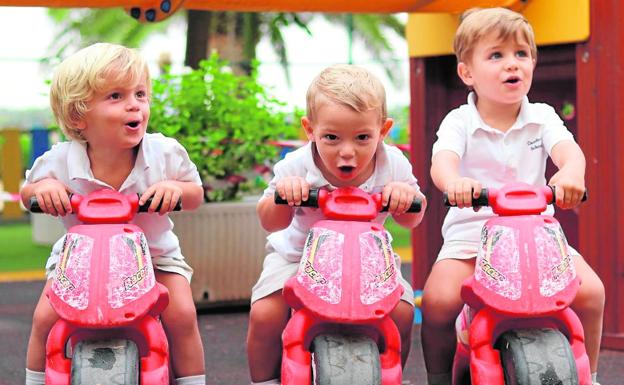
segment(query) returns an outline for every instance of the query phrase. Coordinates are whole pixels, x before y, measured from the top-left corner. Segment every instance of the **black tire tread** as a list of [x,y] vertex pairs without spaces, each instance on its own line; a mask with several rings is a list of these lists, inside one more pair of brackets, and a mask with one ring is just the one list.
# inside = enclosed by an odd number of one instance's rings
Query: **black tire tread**
[[497,340],[497,347],[500,351],[506,385],[578,385],[578,375],[575,361],[568,340],[559,330],[551,329],[520,329],[507,331]]

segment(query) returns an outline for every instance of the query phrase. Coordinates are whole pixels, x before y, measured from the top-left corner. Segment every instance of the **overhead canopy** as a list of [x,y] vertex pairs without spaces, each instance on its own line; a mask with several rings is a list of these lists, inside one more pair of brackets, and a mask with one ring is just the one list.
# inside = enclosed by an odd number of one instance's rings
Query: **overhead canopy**
[[110,7],[139,8],[143,10],[153,9],[158,10],[164,7],[173,11],[180,6],[187,9],[210,10],[256,11],[288,11],[297,12],[304,11],[327,12],[380,13],[411,12],[460,12],[468,8],[476,6],[486,7],[493,6],[512,6],[522,0],[363,0],[0,0],[0,5],[11,6],[64,7],[82,7],[103,8]]
[[[590,34],[590,0],[531,0],[524,2],[516,2],[511,8],[522,13],[531,24],[535,33],[536,43],[540,45],[560,44],[586,41]],[[406,31],[410,57],[420,57],[447,55],[453,53],[452,42],[459,23],[460,12],[447,12],[445,13],[413,13],[409,15]]]

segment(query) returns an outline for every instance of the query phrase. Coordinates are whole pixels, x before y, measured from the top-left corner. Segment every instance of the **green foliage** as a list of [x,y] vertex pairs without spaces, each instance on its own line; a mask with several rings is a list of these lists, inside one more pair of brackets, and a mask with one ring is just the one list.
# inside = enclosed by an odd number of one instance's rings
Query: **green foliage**
[[250,76],[238,76],[228,70],[226,62],[214,55],[200,63],[199,69],[182,74],[166,74],[154,80],[151,107],[150,129],[178,139],[187,150],[191,159],[197,166],[204,183],[206,201],[218,201],[235,199],[240,193],[241,183],[247,182],[247,189],[254,185],[262,185],[253,174],[254,167],[276,159],[278,149],[270,141],[297,137],[301,112],[287,113],[283,111],[285,104],[269,96],[265,88],[258,83],[255,65]]
[[2,253],[0,253],[0,271],[6,272],[9,271],[42,270],[45,263],[50,254],[50,247],[34,244],[32,240],[31,227],[28,223],[16,223],[14,224],[3,224],[0,227],[0,243],[2,246]]

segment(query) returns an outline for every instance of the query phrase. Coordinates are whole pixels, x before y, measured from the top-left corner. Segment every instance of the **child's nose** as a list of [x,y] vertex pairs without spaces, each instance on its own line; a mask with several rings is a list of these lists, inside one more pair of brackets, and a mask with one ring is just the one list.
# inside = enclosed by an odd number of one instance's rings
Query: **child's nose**
[[355,153],[354,146],[353,146],[349,144],[344,144],[346,145],[343,145],[340,151],[340,156],[344,158],[349,158],[353,157]]
[[518,63],[515,57],[513,56],[509,58],[508,58],[506,62],[506,68],[510,70],[513,70],[518,68]]
[[126,109],[129,111],[135,111],[139,109],[139,104],[137,100],[135,99],[130,99],[126,106]]

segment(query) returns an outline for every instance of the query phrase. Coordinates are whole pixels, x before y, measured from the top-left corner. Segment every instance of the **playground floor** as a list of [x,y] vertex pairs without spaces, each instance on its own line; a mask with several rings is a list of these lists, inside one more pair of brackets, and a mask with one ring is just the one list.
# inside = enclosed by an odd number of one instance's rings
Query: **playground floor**
[[[207,385],[244,385],[249,384],[245,347],[245,343],[248,324],[248,307],[243,307],[214,309],[208,311],[200,311],[198,315],[199,325],[205,351],[205,359],[207,374]],[[24,362],[33,309],[44,284],[40,279],[35,281],[0,282],[0,346],[0,385],[19,385],[24,383]],[[599,377],[601,385],[624,385],[624,352],[618,351],[602,350],[601,355]],[[402,385],[426,385],[425,373],[420,342],[420,326],[415,324],[410,356],[404,374]]]

